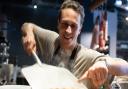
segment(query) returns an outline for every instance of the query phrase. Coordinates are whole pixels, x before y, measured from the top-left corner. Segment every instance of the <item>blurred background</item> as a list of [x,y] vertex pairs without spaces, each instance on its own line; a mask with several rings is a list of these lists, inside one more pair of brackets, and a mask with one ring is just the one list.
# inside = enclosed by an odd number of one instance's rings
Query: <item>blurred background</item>
[[[4,63],[4,62],[13,64],[21,67],[25,65],[30,65],[34,63],[33,59],[27,55],[23,49],[21,41],[21,25],[25,22],[32,22],[42,27],[55,31],[57,31],[57,17],[59,8],[61,4],[64,0],[0,0],[0,44],[1,42],[0,51],[0,63]],[[100,47],[100,42],[102,43],[102,41],[98,39],[94,39],[93,38],[95,31],[95,26],[98,25],[101,29],[102,27],[101,23],[103,19],[102,20],[103,12],[107,14],[104,14],[106,23],[106,30],[107,40],[105,40],[105,48],[107,45],[107,48],[103,50],[101,49],[103,48],[99,49],[96,48],[97,51],[103,52],[113,57],[118,57],[122,58],[126,60],[128,59],[128,37],[127,39],[128,32],[127,27],[128,29],[128,0],[76,0],[79,2],[84,6],[85,10],[85,21],[82,30],[82,32],[79,38],[79,42],[86,46],[86,47],[91,48],[91,44],[93,50],[94,48],[95,50],[94,44],[99,44],[98,48]],[[93,42],[97,40],[99,41],[99,43],[95,43]],[[96,19],[99,15],[99,20],[98,18],[96,23]],[[100,33],[95,33],[98,34]]]

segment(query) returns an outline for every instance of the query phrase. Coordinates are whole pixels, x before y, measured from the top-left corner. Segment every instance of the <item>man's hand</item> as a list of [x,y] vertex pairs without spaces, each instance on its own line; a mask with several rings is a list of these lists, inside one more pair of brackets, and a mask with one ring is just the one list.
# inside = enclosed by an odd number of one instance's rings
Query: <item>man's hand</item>
[[33,30],[32,24],[28,23],[24,23],[26,24],[23,24],[22,29],[23,37],[22,35],[22,40],[23,46],[25,51],[30,55],[31,55],[33,50],[34,51],[36,52],[36,43],[34,35]]
[[98,88],[107,80],[108,74],[108,69],[106,65],[105,61],[98,61],[88,69],[82,76],[78,81],[81,82],[86,79],[88,78],[91,79],[95,87]]

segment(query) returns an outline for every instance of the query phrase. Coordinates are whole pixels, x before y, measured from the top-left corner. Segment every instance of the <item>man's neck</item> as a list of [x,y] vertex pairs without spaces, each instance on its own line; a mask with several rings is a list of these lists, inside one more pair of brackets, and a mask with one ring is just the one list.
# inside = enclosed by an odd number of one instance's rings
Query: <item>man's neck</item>
[[74,51],[72,50],[76,47],[77,43],[76,43],[73,45],[69,46],[61,44],[60,43],[60,48],[63,49],[64,52]]

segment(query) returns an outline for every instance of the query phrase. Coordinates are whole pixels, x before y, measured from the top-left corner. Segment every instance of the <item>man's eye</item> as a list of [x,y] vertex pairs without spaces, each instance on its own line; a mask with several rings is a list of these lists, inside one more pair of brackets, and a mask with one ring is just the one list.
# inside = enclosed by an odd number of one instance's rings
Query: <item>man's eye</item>
[[62,23],[61,22],[61,27],[66,28],[69,26],[73,29],[75,29],[77,26],[74,24]]
[[71,27],[71,28],[75,29],[73,28],[76,28],[76,25],[72,24]]
[[67,26],[68,28],[68,24],[66,23],[61,23],[61,26],[66,28]]

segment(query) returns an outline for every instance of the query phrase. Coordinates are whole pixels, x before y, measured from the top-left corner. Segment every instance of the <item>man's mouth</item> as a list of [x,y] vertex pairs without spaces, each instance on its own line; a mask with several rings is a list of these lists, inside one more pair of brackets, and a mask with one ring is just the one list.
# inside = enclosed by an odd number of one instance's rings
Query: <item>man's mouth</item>
[[64,38],[68,40],[72,38],[71,36],[65,36],[64,34]]

